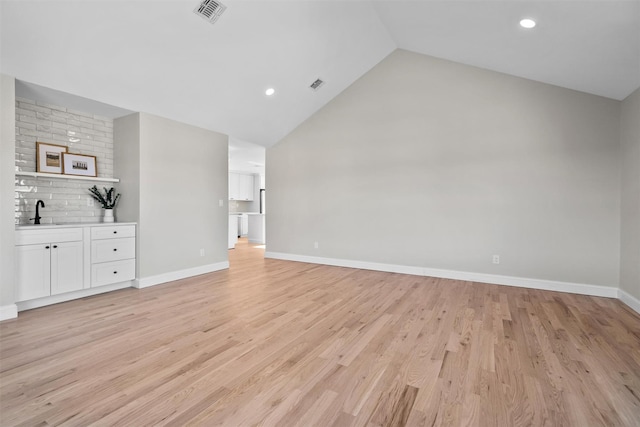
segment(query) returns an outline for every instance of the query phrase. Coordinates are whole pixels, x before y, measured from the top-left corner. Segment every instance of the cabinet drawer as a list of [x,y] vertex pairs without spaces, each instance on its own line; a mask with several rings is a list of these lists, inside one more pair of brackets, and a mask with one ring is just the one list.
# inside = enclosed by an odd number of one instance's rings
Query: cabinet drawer
[[98,263],[135,258],[135,237],[131,237],[127,238],[109,239],[91,241],[91,263]]
[[83,232],[82,228],[51,228],[49,229],[19,230],[15,232],[15,245],[42,244],[56,242],[83,241]]
[[96,287],[135,279],[135,259],[131,259],[129,260],[116,261],[92,265],[92,270],[91,287]]
[[91,239],[112,239],[128,237],[135,237],[135,225],[131,225],[121,226],[116,225],[112,226],[91,227]]

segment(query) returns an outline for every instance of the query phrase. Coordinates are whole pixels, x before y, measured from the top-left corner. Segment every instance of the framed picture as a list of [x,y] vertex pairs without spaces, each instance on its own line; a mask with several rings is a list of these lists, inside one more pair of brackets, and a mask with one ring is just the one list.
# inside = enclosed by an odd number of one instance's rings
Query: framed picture
[[36,172],[63,174],[63,168],[62,155],[67,152],[67,147],[48,143],[36,142]]
[[67,175],[74,175],[96,177],[97,175],[96,157],[94,156],[71,153],[62,153],[63,159],[63,173]]

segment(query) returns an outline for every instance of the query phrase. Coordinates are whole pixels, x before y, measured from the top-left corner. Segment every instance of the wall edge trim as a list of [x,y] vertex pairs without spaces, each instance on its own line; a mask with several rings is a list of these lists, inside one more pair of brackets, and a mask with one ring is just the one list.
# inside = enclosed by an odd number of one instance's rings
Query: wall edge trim
[[18,314],[18,309],[16,304],[10,304],[8,305],[0,306],[0,321],[8,320],[12,319],[17,318]]
[[133,282],[133,286],[140,289],[165,283],[186,278],[209,273],[229,268],[229,262],[227,261],[195,267],[161,274],[137,279]]
[[636,312],[640,314],[640,299],[635,298],[635,297],[622,289],[618,289],[618,299]]
[[339,259],[266,251],[265,258],[311,263],[352,268],[416,275],[493,284],[569,293],[614,298],[619,298],[619,289],[614,287],[567,282],[554,281],[513,276],[508,276],[440,269],[418,267]]
[[17,307],[19,312],[32,309],[60,303],[84,298],[118,290],[129,288],[132,286],[132,281],[125,281],[106,285],[93,288],[87,288],[75,291],[29,300],[16,302]]

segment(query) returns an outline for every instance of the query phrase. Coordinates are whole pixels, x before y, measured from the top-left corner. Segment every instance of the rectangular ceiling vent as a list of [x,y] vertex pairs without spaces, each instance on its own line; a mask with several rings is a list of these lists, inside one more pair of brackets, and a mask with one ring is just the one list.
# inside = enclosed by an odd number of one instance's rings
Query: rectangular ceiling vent
[[310,86],[310,88],[315,91],[317,91],[325,82],[319,78],[318,77]]
[[195,8],[193,12],[200,16],[211,23],[215,23],[222,13],[226,10],[226,6],[218,1],[212,0],[202,0],[202,2]]

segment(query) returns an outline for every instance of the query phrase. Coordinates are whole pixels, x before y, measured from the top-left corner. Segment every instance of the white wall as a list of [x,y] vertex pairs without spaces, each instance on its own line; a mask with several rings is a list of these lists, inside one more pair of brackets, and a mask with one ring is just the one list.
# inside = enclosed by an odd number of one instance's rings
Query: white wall
[[15,306],[14,277],[14,238],[15,230],[13,217],[14,213],[14,197],[15,167],[14,163],[15,153],[15,78],[0,73],[0,320],[13,317],[18,313]]
[[[121,179],[122,197],[117,214],[119,221],[138,221],[138,261],[139,277],[143,283],[148,278],[194,269],[198,269],[228,261],[227,240],[228,204],[227,136],[214,132],[144,113],[140,113],[115,120],[114,126],[115,146],[115,172]],[[205,255],[200,257],[200,249],[204,249]],[[219,200],[223,200],[224,205],[219,207]]]
[[[323,257],[617,287],[619,280],[620,242],[619,102],[405,51],[397,50],[267,152],[267,184],[270,190],[267,223],[267,252]],[[501,255],[499,266],[491,263],[493,254]]]
[[640,88],[622,102],[621,125],[622,169],[621,232],[621,253],[620,288],[640,301]]
[[[114,144],[114,175],[120,179],[119,185],[121,196],[115,211],[116,221],[123,222],[138,222],[138,231],[143,227],[140,223],[140,113],[134,113],[114,120],[114,141],[118,142]],[[140,260],[140,233],[138,232],[136,250],[136,258]],[[136,277],[140,277],[139,271],[140,263],[136,264]]]

